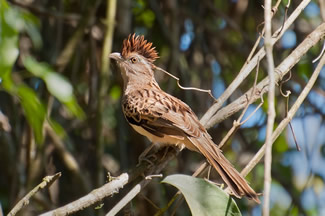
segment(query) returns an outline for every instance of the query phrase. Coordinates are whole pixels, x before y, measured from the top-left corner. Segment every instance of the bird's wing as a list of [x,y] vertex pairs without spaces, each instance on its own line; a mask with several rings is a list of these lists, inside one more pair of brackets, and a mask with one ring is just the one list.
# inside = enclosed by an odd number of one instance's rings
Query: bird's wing
[[126,118],[130,124],[134,124],[141,127],[159,137],[163,137],[164,134],[178,136],[198,137],[202,135],[202,132],[206,133],[205,128],[200,123],[198,119],[190,107],[180,100],[158,89],[143,88],[143,89],[135,91],[125,96],[122,102],[122,105],[124,112]]
[[249,186],[245,180],[224,156],[219,148],[215,145],[210,136],[205,129],[200,123],[193,111],[184,102],[160,90],[149,89],[144,91],[135,92],[123,101],[123,107],[125,115],[130,124],[136,124],[151,133],[159,137],[164,137],[164,135],[168,135],[177,136],[184,139],[184,143],[187,148],[201,152],[218,172],[233,192],[235,196],[240,197],[245,195],[259,203],[257,195],[253,189]]

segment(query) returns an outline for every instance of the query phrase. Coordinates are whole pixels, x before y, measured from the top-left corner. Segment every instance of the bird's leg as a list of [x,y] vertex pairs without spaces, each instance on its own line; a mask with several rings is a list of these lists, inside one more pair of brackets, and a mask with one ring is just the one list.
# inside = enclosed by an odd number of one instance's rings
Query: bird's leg
[[183,145],[166,145],[165,150],[164,148],[164,153],[161,159],[162,160],[166,157],[170,149],[172,149],[176,152],[182,151],[183,150],[185,146]]
[[157,157],[153,154],[156,152],[154,152],[150,154],[148,153],[155,147],[155,143],[151,143],[151,145],[144,150],[140,155],[138,159],[138,165],[143,161],[145,161],[152,165],[153,165],[153,162],[148,158],[152,158],[151,157],[155,159]]
[[168,144],[165,148],[164,153],[161,159],[162,160],[165,158],[169,150],[170,146]]

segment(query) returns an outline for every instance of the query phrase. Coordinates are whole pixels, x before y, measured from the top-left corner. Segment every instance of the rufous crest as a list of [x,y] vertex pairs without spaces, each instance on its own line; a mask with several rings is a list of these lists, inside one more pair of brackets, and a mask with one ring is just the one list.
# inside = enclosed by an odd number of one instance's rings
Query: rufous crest
[[122,58],[126,58],[132,53],[139,53],[137,54],[141,55],[147,59],[148,61],[153,62],[158,58],[159,58],[157,51],[156,52],[155,47],[152,47],[152,43],[145,40],[143,35],[139,36],[136,36],[135,33],[133,34],[128,36],[128,38],[123,41],[123,45],[121,55],[124,57]]

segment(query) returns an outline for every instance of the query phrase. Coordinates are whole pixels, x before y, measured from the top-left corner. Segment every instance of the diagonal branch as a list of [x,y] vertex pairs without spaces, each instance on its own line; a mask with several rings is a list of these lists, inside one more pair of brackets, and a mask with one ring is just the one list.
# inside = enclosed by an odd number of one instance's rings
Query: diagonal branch
[[[245,63],[237,76],[228,87],[224,93],[218,98],[218,102],[213,105],[209,109],[204,115],[201,120],[201,123],[205,124],[209,128],[217,123],[217,119],[215,114],[221,107],[224,103],[250,73],[256,66],[258,61],[263,59],[265,55],[265,51],[263,46],[257,53],[250,61]],[[302,11],[308,4],[311,0],[303,0],[290,16],[281,28],[273,34],[271,44],[273,45],[281,38],[284,33],[291,25],[295,21]]]
[[[302,43],[300,43],[298,47],[293,51],[290,54],[286,59],[281,62],[275,70],[275,82],[279,82],[283,76],[287,74],[290,70],[307,52],[311,48],[325,36],[325,22],[316,28],[313,32],[308,35]],[[205,122],[207,127],[208,128],[226,119],[237,112],[245,107],[246,103],[246,94],[249,95],[251,94],[252,88],[230,104],[221,109],[215,115]],[[259,99],[261,95],[262,95],[268,91],[269,78],[265,78],[257,85],[256,90],[253,97],[253,102]]]
[[[292,119],[295,114],[302,103],[307,96],[316,81],[319,74],[325,63],[325,56],[324,54],[320,61],[307,84],[299,96],[294,104],[289,111],[286,117],[282,120],[278,126],[274,131],[272,135],[272,143],[276,142],[275,141],[289,123]],[[266,145],[264,144],[242,171],[241,173],[244,177],[245,176],[251,171],[262,158],[264,155],[266,147]]]
[[37,192],[46,187],[49,187],[55,181],[60,177],[61,177],[61,173],[60,172],[51,176],[47,176],[43,178],[43,181],[32,190],[16,204],[14,208],[9,212],[8,216],[13,216],[17,214],[24,206],[28,205],[30,200]]

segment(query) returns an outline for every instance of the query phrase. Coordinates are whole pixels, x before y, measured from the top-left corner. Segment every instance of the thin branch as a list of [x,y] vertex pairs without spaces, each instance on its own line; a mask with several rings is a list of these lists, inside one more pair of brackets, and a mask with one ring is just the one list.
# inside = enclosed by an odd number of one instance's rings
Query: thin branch
[[[218,102],[213,105],[209,109],[204,115],[200,121],[209,128],[216,124],[217,122],[216,116],[218,115],[220,111],[216,114],[215,114],[221,107],[224,103],[232,94],[255,67],[258,60],[262,60],[265,55],[265,51],[262,47],[253,58],[247,63],[242,67],[238,75],[232,82],[228,87],[224,93],[218,98]],[[308,4],[312,0],[303,0],[290,16],[285,23],[282,29],[280,34],[276,33],[279,31],[277,31],[273,34],[278,36],[272,39],[272,46],[281,38],[283,34],[291,25],[295,21],[299,15]]]
[[105,34],[103,50],[102,55],[102,66],[101,64],[102,77],[105,77],[105,80],[108,79],[109,71],[109,66],[110,58],[108,58],[109,53],[111,53],[112,49],[112,45],[114,30],[115,26],[116,6],[116,0],[109,0],[107,3],[106,14],[106,18],[105,22],[106,26],[106,34]]
[[[296,49],[291,52],[289,56],[281,62],[275,70],[276,71],[275,76],[275,80],[276,82],[280,81],[301,58],[302,56],[306,54],[309,49],[322,39],[325,35],[325,22],[316,28],[313,32],[308,35],[302,43],[300,43]],[[228,118],[232,115],[245,107],[247,100],[245,95],[250,95],[251,89],[245,93],[245,94],[234,101],[230,104],[224,107],[217,112],[214,116],[207,120],[208,122],[201,120],[202,123],[208,128],[212,127],[213,125],[218,123]],[[254,96],[254,101],[260,98],[263,94],[268,91],[269,78],[264,78],[257,86],[257,92]]]
[[[145,178],[142,180],[137,184],[111,209],[106,215],[107,216],[111,216],[115,215],[128,203],[149,183],[150,183],[151,179],[147,179]],[[159,152],[163,152],[162,158],[163,156],[165,160],[160,160],[161,158],[156,161],[160,161],[159,162],[157,166],[151,166],[150,170],[148,171],[150,176],[151,175],[156,173],[160,173],[162,169],[166,166],[169,161],[175,157],[175,155],[179,153],[180,149],[176,149],[172,148],[174,150],[176,150],[176,154],[172,152],[168,152],[166,153],[162,151]]]
[[324,40],[322,50],[318,57],[317,57],[311,62],[313,63],[317,62],[321,57],[324,53],[325,51],[325,42]]
[[[246,64],[250,61],[252,57],[255,52],[258,45],[259,45],[262,38],[265,32],[265,28],[264,27],[261,33],[259,33],[259,36],[254,45],[245,63]],[[271,14],[273,15],[272,16],[276,15],[274,14],[279,10],[277,10],[281,2],[281,0],[278,0],[272,10],[275,12]],[[256,29],[258,33],[258,29],[260,25],[264,24],[264,22],[263,22],[259,24]],[[284,25],[284,24],[283,22],[282,29]],[[276,35],[275,37],[277,37]]]
[[9,122],[8,117],[1,112],[1,109],[0,112],[0,129],[2,129],[7,132],[10,132],[11,130],[11,126]]
[[198,89],[200,88],[190,87],[185,87],[181,86],[179,82],[180,80],[179,78],[172,74],[159,67],[154,65],[153,63],[152,65],[154,68],[155,69],[162,72],[175,79],[177,82],[178,87],[184,90],[192,90],[202,92],[208,93],[214,100],[216,102],[218,101],[213,95],[211,91],[212,90]]
[[139,193],[140,193],[143,188],[144,187],[151,181],[149,180],[144,180],[135,186],[129,191],[127,195],[122,198],[118,203],[118,204],[113,207],[106,215],[107,216],[114,216],[125,206]]
[[[307,84],[289,111],[287,117],[282,120],[278,126],[274,131],[272,135],[272,142],[276,142],[275,141],[292,119],[295,114],[302,103],[305,99],[315,83],[320,72],[325,63],[325,56],[324,54],[320,61],[309,80]],[[242,171],[241,173],[244,177],[245,176],[251,171],[262,158],[264,155],[266,147],[265,148],[266,144],[264,144]]]
[[60,172],[51,176],[47,176],[43,178],[43,181],[32,190],[15,205],[13,209],[9,212],[8,216],[13,216],[17,214],[24,206],[28,205],[30,200],[37,192],[46,187],[48,187],[61,176],[61,174]]
[[[285,80],[281,81],[280,84],[279,89],[282,96],[286,98],[285,116],[286,117],[287,117],[289,106],[289,100],[291,92],[292,91],[287,90],[285,95],[283,92],[282,87],[283,83],[284,83],[290,80],[292,75],[291,70],[289,73],[289,77]],[[300,151],[301,151],[301,149],[298,143],[295,135],[294,130],[292,126],[291,122],[289,122],[289,126],[294,139],[294,141],[296,145],[297,150]]]
[[105,22],[106,26],[106,32],[104,40],[104,44],[101,61],[102,62],[101,67],[98,83],[98,91],[96,91],[97,107],[95,121],[95,143],[96,163],[95,172],[96,177],[94,178],[97,186],[102,185],[102,165],[101,163],[104,150],[103,133],[103,118],[102,114],[104,109],[104,105],[103,98],[107,95],[107,91],[109,84],[109,66],[110,60],[108,57],[109,53],[111,53],[112,49],[112,44],[115,25],[116,5],[117,4],[116,0],[108,0],[106,10],[106,18]]
[[129,179],[129,175],[127,173],[123,173],[118,177],[115,178],[101,187],[94,190],[85,196],[77,200],[57,209],[41,214],[41,216],[60,215],[67,215],[79,211],[96,203],[102,200],[102,199],[115,193],[118,193],[119,189],[123,188],[124,185],[128,183]]
[[[67,215],[78,211],[90,206],[113,194],[113,193],[117,193],[120,188],[129,183],[134,181],[140,177],[138,176],[144,176],[144,172],[148,176],[157,174],[161,172],[162,170],[168,163],[171,160],[179,153],[179,149],[170,148],[171,150],[166,153],[164,149],[160,149],[156,154],[157,156],[153,162],[156,165],[152,166],[144,160],[136,168],[132,170],[128,173],[125,173],[116,178],[109,178],[113,180],[99,188],[95,189],[88,194],[64,206],[48,212],[42,214],[41,216],[58,215]],[[139,181],[138,185],[142,186],[141,188],[145,187],[152,179],[145,179],[145,178]],[[120,206],[121,208],[124,206]]]
[[318,0],[320,9],[321,16],[323,21],[325,22],[325,1],[321,0]]
[[[264,102],[262,96],[261,98],[261,102],[251,114],[243,121],[242,120],[250,104],[254,101],[253,98],[255,91],[257,82],[259,67],[259,61],[257,64],[255,77],[254,82],[253,89],[251,92],[250,97],[251,98],[247,99],[247,103],[241,114],[237,120],[235,121],[234,122],[232,127],[218,145],[219,148],[221,148],[230,138],[237,129],[252,117],[257,110],[262,106],[263,102]],[[247,94],[246,95],[247,97]]]
[[[289,9],[291,2],[291,0],[288,0],[288,2],[286,6],[285,7],[284,17],[283,20],[283,25],[282,23],[280,30],[276,33],[278,34],[282,32],[284,24],[287,18],[288,9]],[[275,35],[271,37],[275,37],[278,35]],[[274,14],[273,12],[272,16],[273,18],[273,14]]]
[[275,104],[274,100],[275,94],[275,75],[273,55],[273,45],[271,41],[272,39],[272,16],[271,12],[272,0],[265,0],[265,11],[264,15],[265,19],[265,39],[264,44],[266,53],[267,63],[267,68],[269,81],[268,102],[268,113],[266,133],[266,144],[264,176],[264,189],[263,212],[263,216],[269,216],[270,193],[271,187],[271,174],[272,152],[272,136],[274,124],[275,116]]

